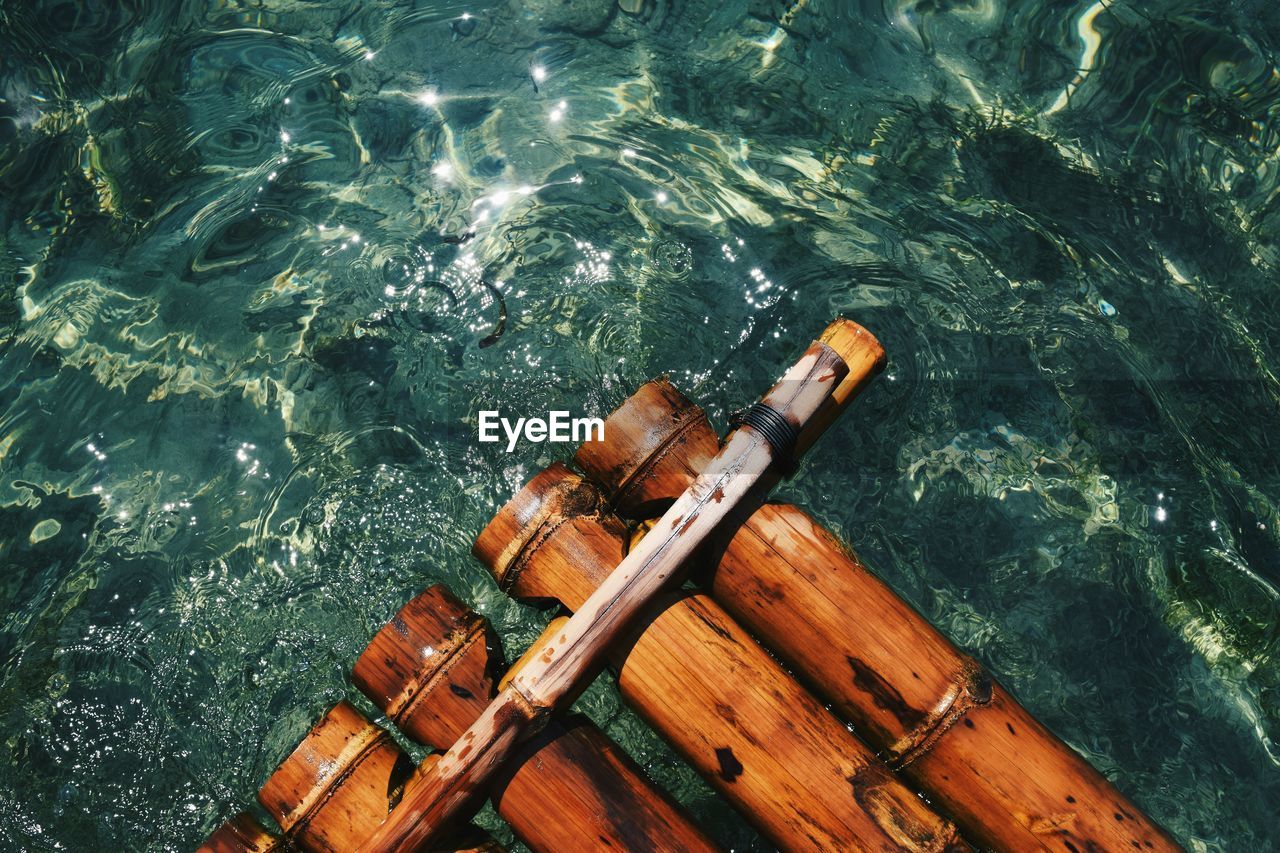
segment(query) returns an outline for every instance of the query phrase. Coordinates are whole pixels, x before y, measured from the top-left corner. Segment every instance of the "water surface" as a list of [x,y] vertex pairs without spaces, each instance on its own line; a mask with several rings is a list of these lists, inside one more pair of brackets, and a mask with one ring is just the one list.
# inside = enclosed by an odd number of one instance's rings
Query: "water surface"
[[[717,419],[753,398],[837,312],[872,328],[891,354],[887,370],[782,491],[845,536],[877,572],[1001,678],[1042,719],[1193,850],[1265,850],[1280,844],[1280,555],[1277,464],[1280,223],[1280,10],[1270,2],[1031,2],[908,0],[535,0],[528,2],[13,3],[0,6],[0,354],[0,845],[10,849],[189,849],[251,795],[322,710],[352,692],[345,673],[374,630],[417,590],[441,580],[490,617],[515,653],[534,638],[546,617],[506,600],[467,553],[473,536],[517,486],[568,448],[526,445],[514,454],[474,441],[475,411],[605,413],[641,381],[666,371]],[[728,845],[766,849],[621,703],[603,679],[580,704]]]

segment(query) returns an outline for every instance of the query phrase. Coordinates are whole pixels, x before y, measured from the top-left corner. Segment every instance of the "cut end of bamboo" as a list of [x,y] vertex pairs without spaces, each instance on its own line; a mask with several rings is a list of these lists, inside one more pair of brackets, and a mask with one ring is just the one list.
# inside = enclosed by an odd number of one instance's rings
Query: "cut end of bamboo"
[[859,324],[844,318],[838,318],[825,329],[819,340],[836,352],[848,367],[848,373],[836,386],[827,403],[801,432],[797,445],[797,453],[801,454],[815,442],[855,397],[863,391],[871,380],[883,370],[886,362],[886,352],[875,336]]
[[384,818],[412,774],[414,765],[384,730],[369,721],[345,699],[328,711],[262,786],[257,799],[281,827],[287,837],[305,847],[337,843],[343,839],[364,838],[355,825],[362,820],[373,823],[360,829],[367,833]]
[[282,840],[271,834],[255,819],[247,813],[241,813],[226,822],[212,833],[197,849],[197,853],[275,853],[284,849]]
[[871,332],[856,322],[843,318],[838,318],[825,329],[819,340],[833,349],[849,367],[849,373],[832,395],[842,404],[850,399],[859,384],[874,376],[883,369],[886,359],[885,349]]
[[[573,459],[576,465],[609,494],[612,506],[624,517],[643,518],[659,516],[675,495],[680,494],[719,452],[719,439],[702,410],[663,377],[644,384],[605,419],[604,439],[585,441]],[[844,409],[885,366],[885,349],[871,332],[855,322],[841,318],[830,324],[818,339],[843,359],[849,370],[832,391],[829,399],[799,434],[796,451],[799,455],[809,448]]]
[[[696,472],[705,467],[719,452],[718,437],[701,409],[690,401],[665,378],[661,377],[644,384],[605,419],[603,438],[585,441],[574,456],[575,464],[609,492],[617,505],[636,510],[644,508],[649,515],[660,514],[662,505],[670,501],[670,485],[654,482],[654,463],[665,458],[679,464],[681,471]],[[687,483],[674,490],[678,494]]]
[[[492,680],[490,661],[501,658],[497,639],[488,629],[484,619],[464,605],[443,585],[432,586],[407,603],[376,635],[358,659],[352,673],[352,681],[405,734],[418,742],[445,747],[464,729],[469,720],[491,697]],[[467,709],[456,708],[465,702]]]
[[603,498],[599,491],[558,461],[535,476],[501,509],[478,536],[473,547],[473,555],[485,565],[504,589],[509,589],[515,579],[515,569],[526,547],[537,539],[540,530],[556,519],[566,516],[591,515],[603,509]]

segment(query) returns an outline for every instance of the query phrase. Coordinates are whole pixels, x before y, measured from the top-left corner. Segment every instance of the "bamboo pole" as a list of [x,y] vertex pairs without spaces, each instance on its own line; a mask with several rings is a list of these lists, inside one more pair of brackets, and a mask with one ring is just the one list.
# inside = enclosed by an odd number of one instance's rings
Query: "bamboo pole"
[[[899,782],[847,728],[801,687],[717,605],[705,595],[679,590],[662,592],[638,617],[626,640],[611,649],[610,658],[622,697],[767,838],[783,850],[945,850],[959,847],[954,828]],[[627,544],[627,527],[614,516],[601,512],[604,498],[595,487],[557,463],[533,478],[497,515],[477,539],[474,551],[509,593],[522,600],[554,601],[572,610],[583,604],[621,557]],[[557,636],[562,627],[554,621],[544,636]]]
[[[577,715],[553,719],[541,733],[525,742],[496,778],[489,794],[497,811],[531,850],[547,853],[591,849],[712,853],[718,849],[674,802],[653,786],[632,760],[585,717]],[[355,664],[352,680],[407,737],[427,745],[446,746],[454,742],[485,708],[499,688],[496,673],[503,668],[501,644],[483,617],[471,611],[442,586],[436,584],[410,601],[380,630]],[[507,679],[520,669],[519,662],[508,672]]]
[[[329,710],[263,784],[258,799],[281,828],[291,849],[321,853],[346,853],[368,838],[399,800],[427,777],[437,758],[431,755],[418,767],[395,743],[387,731],[369,721],[345,699]],[[418,850],[456,853],[501,853],[502,848],[477,827],[453,825],[438,842]]]
[[283,840],[267,831],[257,820],[247,813],[240,813],[217,828],[197,849],[196,853],[281,853],[285,849]]
[[[762,431],[746,427],[735,432],[723,450],[656,524],[654,531],[631,552],[526,668],[509,684],[441,759],[429,783],[410,793],[362,849],[366,851],[409,850],[423,843],[480,790],[530,728],[541,728],[552,711],[571,701],[590,679],[605,651],[632,619],[674,577],[699,544],[739,506],[759,498],[759,487],[770,484],[768,475],[775,460]],[[830,346],[816,341],[761,402],[799,431],[811,420],[847,373],[847,366]]]
[[[1009,693],[862,565],[859,559],[797,507],[767,503],[725,541],[710,544],[695,575],[719,603],[790,665],[891,764],[957,820],[967,837],[996,849],[1175,850],[1178,844],[1084,760],[1027,713]],[[645,384],[605,422],[606,441],[583,444],[574,461],[604,487],[618,511],[637,519],[679,494],[715,453],[719,441],[702,412],[664,380]]]

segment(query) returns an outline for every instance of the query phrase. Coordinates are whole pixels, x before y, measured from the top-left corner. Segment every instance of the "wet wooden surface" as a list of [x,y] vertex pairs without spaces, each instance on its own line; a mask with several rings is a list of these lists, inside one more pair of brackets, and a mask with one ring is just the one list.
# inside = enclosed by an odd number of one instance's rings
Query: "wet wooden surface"
[[285,849],[283,841],[270,833],[255,819],[247,813],[241,813],[226,822],[215,830],[197,849],[197,853],[279,853]]
[[[609,576],[576,611],[558,636],[548,642],[441,758],[429,783],[414,789],[363,848],[369,851],[407,850],[426,841],[434,831],[473,798],[529,730],[536,732],[550,712],[570,701],[591,677],[610,645],[655,594],[676,577],[700,542],[742,503],[758,499],[758,487],[777,475],[772,452],[760,435],[746,428],[737,430],[718,455],[657,522],[651,535],[617,564]],[[847,367],[834,349],[816,341],[761,400],[801,431],[847,374]]]
[[[1080,756],[1040,725],[982,669],[861,564],[860,560],[798,507],[767,503],[739,528],[709,545],[694,576],[722,606],[789,665],[901,773],[959,823],[967,838],[1005,851],[1043,848],[1061,850],[1179,849],[1176,843]],[[603,486],[610,504],[638,518],[681,492],[713,454],[718,439],[703,414],[667,382],[649,382],[606,421],[606,441],[585,443],[575,458],[584,471]],[[989,738],[985,748],[975,743],[971,723]]]
[[[583,716],[553,719],[538,735],[524,743],[493,781],[489,794],[497,810],[527,847],[546,853],[593,849],[706,853],[718,849],[679,806],[650,782],[640,768],[620,748]],[[497,692],[498,673],[503,666],[501,646],[483,618],[473,612],[439,584],[414,597],[381,629],[356,663],[352,680],[404,734],[428,746],[449,746],[474,722]]]
[[[958,843],[953,828],[896,779],[848,729],[805,691],[708,596],[677,591],[663,593],[627,632],[626,641],[610,652],[623,695],[704,777],[780,848],[789,850],[946,849]],[[555,599],[571,610],[584,604],[622,556],[629,531],[619,519],[602,511],[599,492],[559,464],[540,474],[505,507],[477,543],[477,552],[512,594],[523,599]],[[501,536],[516,535],[519,546],[511,549]]]
[[[259,792],[259,801],[280,826],[290,849],[344,853],[354,850],[376,831],[405,793],[428,779],[435,760],[430,756],[419,768],[395,743],[388,732],[367,719],[345,699],[330,709],[268,779]],[[422,850],[458,853],[502,850],[500,846],[479,829],[462,823],[443,834],[438,842]]]

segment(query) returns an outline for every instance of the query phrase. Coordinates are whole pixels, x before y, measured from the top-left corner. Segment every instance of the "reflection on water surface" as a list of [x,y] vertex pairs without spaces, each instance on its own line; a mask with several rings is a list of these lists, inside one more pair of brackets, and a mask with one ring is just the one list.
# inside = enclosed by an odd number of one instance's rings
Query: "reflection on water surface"
[[[551,0],[532,3],[28,3],[0,9],[0,289],[0,593],[1,835],[13,849],[189,848],[251,793],[321,711],[349,691],[344,674],[375,628],[415,591],[442,580],[492,618],[514,650],[534,638],[543,617],[507,601],[468,555],[469,542],[506,495],[564,448],[543,446],[512,455],[473,441],[473,414],[482,407],[603,414],[641,381],[664,370],[719,418],[760,391],[809,335],[840,311],[872,328],[891,352],[889,368],[783,492],[844,534],[886,579],[989,666],[1044,720],[1193,849],[1263,849],[1280,837],[1280,717],[1277,379],[1280,12],[1259,0],[1140,3]],[[762,845],[599,683],[581,705],[727,843],[748,850]]]

